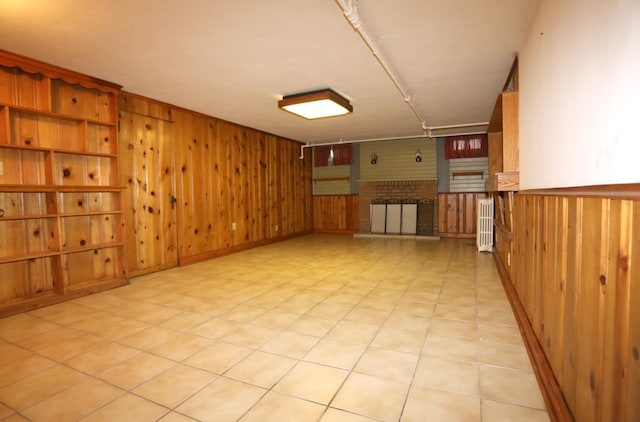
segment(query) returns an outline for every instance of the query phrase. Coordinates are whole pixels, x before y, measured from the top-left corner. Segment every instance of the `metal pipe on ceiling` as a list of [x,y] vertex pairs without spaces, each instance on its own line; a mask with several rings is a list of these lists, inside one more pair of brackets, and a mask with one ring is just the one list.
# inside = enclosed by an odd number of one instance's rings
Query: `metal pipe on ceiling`
[[357,7],[352,0],[336,0],[353,29],[356,31],[365,43],[402,96],[404,101],[409,107],[420,123],[423,131],[431,137],[433,130],[449,129],[467,127],[481,126],[488,125],[489,122],[472,123],[443,126],[427,126],[426,121],[420,114],[413,103],[412,97],[402,86],[398,78],[390,65],[381,54],[378,47],[367,32],[363,27],[362,22],[357,12]]
[[[423,138],[429,140],[437,139],[435,137],[425,134],[409,136],[375,138],[355,140],[345,141],[341,139],[336,142],[314,143],[307,143],[301,146],[301,152],[300,159],[304,159],[304,149],[317,146],[327,146],[343,144],[350,144],[372,142],[417,139]],[[447,134],[442,136],[443,137],[471,135],[482,135],[486,134],[486,131],[478,131],[476,132],[467,132]]]

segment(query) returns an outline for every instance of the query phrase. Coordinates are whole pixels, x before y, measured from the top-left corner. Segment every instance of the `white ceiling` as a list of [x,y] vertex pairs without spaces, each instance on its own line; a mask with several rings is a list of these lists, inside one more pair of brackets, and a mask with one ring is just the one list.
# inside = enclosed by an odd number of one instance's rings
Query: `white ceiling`
[[[335,0],[192,0],[183,2],[159,0],[0,0],[0,48],[123,85],[124,90],[303,142],[327,142],[423,135],[422,125],[364,41],[352,27]],[[376,44],[384,61],[389,65],[427,127],[487,122],[520,44],[538,0],[362,0],[355,2],[363,29]],[[349,99],[355,110],[349,116],[308,121],[279,110],[276,104],[283,95],[329,87]]]

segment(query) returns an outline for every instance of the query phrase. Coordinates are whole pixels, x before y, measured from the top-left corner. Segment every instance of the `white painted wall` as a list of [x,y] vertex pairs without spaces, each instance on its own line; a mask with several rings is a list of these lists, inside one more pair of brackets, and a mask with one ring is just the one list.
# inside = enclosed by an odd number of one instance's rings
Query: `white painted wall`
[[538,10],[531,23],[519,54],[520,86],[520,189],[561,187],[640,182],[640,0],[541,0]]

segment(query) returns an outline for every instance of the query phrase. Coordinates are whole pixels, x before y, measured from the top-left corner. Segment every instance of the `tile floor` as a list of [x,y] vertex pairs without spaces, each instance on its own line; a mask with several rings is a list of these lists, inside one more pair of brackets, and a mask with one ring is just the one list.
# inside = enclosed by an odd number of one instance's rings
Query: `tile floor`
[[440,421],[546,421],[550,420],[490,254],[477,252],[472,241],[359,238],[336,235],[310,235],[205,262],[136,278],[128,286],[0,320],[0,421],[194,421]]

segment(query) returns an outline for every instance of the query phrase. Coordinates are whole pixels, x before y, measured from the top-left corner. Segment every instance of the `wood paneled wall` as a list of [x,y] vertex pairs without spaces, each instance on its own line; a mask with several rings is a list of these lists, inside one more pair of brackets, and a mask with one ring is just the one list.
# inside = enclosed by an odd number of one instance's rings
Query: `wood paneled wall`
[[179,252],[180,262],[188,262],[239,249],[312,230],[311,179],[311,158],[299,159],[299,143],[213,118],[182,110],[174,110],[176,129],[176,174]]
[[476,238],[477,214],[477,199],[486,198],[485,192],[478,192],[474,193],[438,193],[438,228],[440,237],[469,238]]
[[514,249],[511,279],[535,335],[571,412],[577,421],[636,421],[640,419],[640,307],[640,199],[624,199],[570,195],[520,194],[515,196],[514,217]]
[[[123,183],[127,188],[125,200],[129,264],[134,273],[153,271],[171,264],[184,264],[240,250],[312,231],[311,157],[299,160],[300,143],[131,94],[124,94],[121,99],[121,150],[128,158],[123,160]],[[171,239],[171,235],[178,237],[173,243],[162,239]],[[175,205],[171,204],[171,197],[175,197]],[[172,262],[172,251],[177,256]]]
[[313,197],[313,229],[317,232],[346,233],[357,233],[359,230],[359,195],[323,195]]

